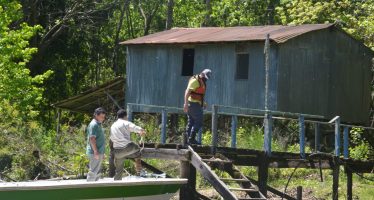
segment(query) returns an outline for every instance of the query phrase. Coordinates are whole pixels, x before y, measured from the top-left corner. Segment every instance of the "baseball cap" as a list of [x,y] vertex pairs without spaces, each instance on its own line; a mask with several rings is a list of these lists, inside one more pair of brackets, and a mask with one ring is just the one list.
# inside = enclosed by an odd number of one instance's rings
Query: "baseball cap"
[[96,108],[94,112],[94,115],[106,114],[106,112],[104,108],[100,107],[98,108]]
[[210,79],[211,77],[211,73],[212,73],[210,69],[204,69],[201,73],[206,79]]

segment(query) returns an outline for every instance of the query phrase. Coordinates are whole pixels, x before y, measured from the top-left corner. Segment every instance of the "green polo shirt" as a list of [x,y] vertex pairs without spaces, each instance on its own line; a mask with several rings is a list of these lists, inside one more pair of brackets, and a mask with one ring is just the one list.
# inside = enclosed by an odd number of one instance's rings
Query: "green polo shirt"
[[93,119],[88,126],[86,130],[87,136],[87,144],[86,153],[89,154],[94,154],[94,152],[91,146],[90,139],[90,137],[96,137],[96,144],[99,154],[104,154],[105,150],[105,137],[103,129],[101,125],[97,120]]

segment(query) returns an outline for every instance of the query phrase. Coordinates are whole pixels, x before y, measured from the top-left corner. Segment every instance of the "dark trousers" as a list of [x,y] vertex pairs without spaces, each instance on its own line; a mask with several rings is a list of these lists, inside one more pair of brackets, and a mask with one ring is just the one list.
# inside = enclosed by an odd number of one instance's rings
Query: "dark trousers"
[[120,149],[115,149],[113,150],[115,159],[115,173],[114,180],[122,180],[122,176],[124,168],[124,163],[126,159],[133,158],[135,159],[135,164],[136,172],[139,173],[142,169],[140,157],[141,156],[140,147],[136,144],[133,142],[128,143],[124,148]]
[[186,129],[186,131],[189,139],[192,136],[195,140],[196,133],[199,131],[203,124],[203,110],[202,106],[198,103],[192,102],[188,102],[188,114],[187,112],[188,118],[188,123]]

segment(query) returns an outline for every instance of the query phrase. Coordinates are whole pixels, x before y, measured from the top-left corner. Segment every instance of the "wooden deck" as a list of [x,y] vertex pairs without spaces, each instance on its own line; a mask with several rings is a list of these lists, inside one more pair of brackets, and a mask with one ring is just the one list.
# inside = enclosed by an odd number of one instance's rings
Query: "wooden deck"
[[[186,147],[180,144],[160,144],[148,143],[142,151],[143,158],[153,158],[171,160],[179,160],[181,163],[181,178],[188,178],[187,186],[181,188],[180,199],[193,199],[197,198],[195,189],[196,179],[196,172],[199,172],[216,190],[224,199],[242,199],[235,196],[234,190],[248,193],[248,199],[266,199],[267,193],[269,191],[279,196],[284,196],[284,198],[293,200],[297,198],[286,195],[282,192],[268,186],[267,181],[269,168],[291,168],[328,169],[333,171],[333,184],[332,188],[333,192],[337,193],[337,184],[339,180],[340,166],[344,166],[348,177],[347,186],[347,191],[352,196],[352,180],[351,182],[352,173],[372,173],[374,170],[374,160],[365,161],[349,159],[339,158],[331,154],[318,152],[309,154],[306,153],[304,159],[299,153],[275,152],[268,156],[264,151],[249,149],[244,149],[224,147],[215,147],[213,152],[211,146],[200,146],[194,145]],[[258,167],[258,180],[255,180],[241,173],[235,166],[253,166]],[[226,172],[233,177],[228,179],[218,177],[213,170],[218,169]],[[231,188],[226,185],[227,182],[237,182],[241,187],[239,188]]]

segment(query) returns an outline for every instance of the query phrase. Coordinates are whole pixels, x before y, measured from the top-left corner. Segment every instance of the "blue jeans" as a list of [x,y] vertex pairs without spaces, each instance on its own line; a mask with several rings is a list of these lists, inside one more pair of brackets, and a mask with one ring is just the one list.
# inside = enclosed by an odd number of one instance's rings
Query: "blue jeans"
[[188,114],[187,112],[188,119],[188,123],[186,129],[186,131],[189,139],[191,136],[194,140],[195,139],[196,133],[199,131],[203,124],[203,110],[202,106],[198,103],[194,102],[188,102]]

